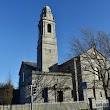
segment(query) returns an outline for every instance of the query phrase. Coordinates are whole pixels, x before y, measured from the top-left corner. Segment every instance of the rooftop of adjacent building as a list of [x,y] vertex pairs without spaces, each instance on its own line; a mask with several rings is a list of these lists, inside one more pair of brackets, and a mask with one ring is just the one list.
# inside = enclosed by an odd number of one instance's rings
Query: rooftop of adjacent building
[[35,62],[26,61],[22,61],[22,62],[19,73],[19,75],[21,71],[24,66],[31,68],[32,70],[36,70],[37,68],[37,63]]
[[35,67],[37,67],[37,63],[36,62],[26,61],[22,61],[22,63],[29,66],[37,68]]

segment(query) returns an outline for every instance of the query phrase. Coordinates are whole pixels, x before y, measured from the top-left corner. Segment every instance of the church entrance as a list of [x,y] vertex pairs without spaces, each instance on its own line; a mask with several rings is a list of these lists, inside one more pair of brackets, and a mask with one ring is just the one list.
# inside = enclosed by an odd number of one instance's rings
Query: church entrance
[[57,91],[57,102],[63,102],[63,91],[59,90],[61,91]]

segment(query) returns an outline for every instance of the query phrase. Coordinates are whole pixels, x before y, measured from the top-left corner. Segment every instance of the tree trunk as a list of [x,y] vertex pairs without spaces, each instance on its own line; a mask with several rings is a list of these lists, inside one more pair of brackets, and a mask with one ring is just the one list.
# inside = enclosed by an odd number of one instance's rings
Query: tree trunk
[[108,96],[106,88],[105,91],[104,89],[106,99],[108,99]]
[[106,86],[103,82],[103,86],[105,94],[106,99],[108,99],[107,88],[106,90]]

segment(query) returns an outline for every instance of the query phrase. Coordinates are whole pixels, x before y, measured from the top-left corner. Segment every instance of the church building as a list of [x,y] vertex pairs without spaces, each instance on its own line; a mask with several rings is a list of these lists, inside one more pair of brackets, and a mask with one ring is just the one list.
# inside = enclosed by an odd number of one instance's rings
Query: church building
[[36,102],[58,102],[67,101],[71,101],[73,100],[72,87],[72,80],[71,73],[67,73],[61,72],[58,71],[58,58],[57,43],[55,27],[55,20],[53,17],[53,15],[49,6],[45,6],[42,10],[40,17],[40,20],[38,26],[39,32],[38,36],[37,55],[37,63],[33,62],[27,62],[23,61],[20,69],[19,76],[19,80],[20,98],[20,103],[29,103],[30,101],[30,95],[29,84],[34,84],[32,85],[36,87],[36,92],[34,95],[33,101]]
[[[20,102],[21,104],[26,103],[30,103],[30,90],[29,85],[33,85],[33,89],[35,89],[34,93],[33,94],[33,102],[42,102],[40,103],[47,102],[51,103],[54,102],[64,102],[79,101],[88,100],[88,98],[94,98],[98,99],[105,98],[104,93],[104,92],[101,85],[94,93],[93,87],[92,89],[93,83],[89,83],[94,80],[94,76],[92,75],[89,76],[89,79],[84,77],[81,67],[82,64],[81,59],[81,55],[73,58],[70,60],[60,65],[58,65],[58,59],[57,40],[56,35],[55,24],[56,22],[54,18],[51,10],[49,6],[45,6],[42,10],[39,21],[38,26],[39,33],[38,34],[37,53],[37,62],[33,62],[23,61],[22,62],[19,73],[19,82],[20,98]],[[82,84],[83,82],[87,82],[88,87],[86,90],[82,88]]]

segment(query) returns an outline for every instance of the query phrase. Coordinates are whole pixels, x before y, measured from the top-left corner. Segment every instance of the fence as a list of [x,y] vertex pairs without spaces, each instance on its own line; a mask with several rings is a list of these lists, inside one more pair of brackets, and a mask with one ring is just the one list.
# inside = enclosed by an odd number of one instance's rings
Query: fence
[[[78,102],[68,102],[54,103],[33,103],[33,110],[90,110],[89,107],[89,106],[88,102],[82,101]],[[0,106],[0,110],[30,110],[30,106],[31,108],[30,104],[25,104],[21,105],[10,105]],[[109,106],[108,100],[99,100],[95,101],[95,100],[91,103],[93,103],[93,108],[97,110],[108,110],[108,106]]]
[[[33,106],[33,110],[88,110],[89,108],[89,107],[88,103],[82,101],[80,102],[69,102],[55,103],[34,103]],[[30,110],[30,104],[25,104],[23,105],[11,105],[13,106],[7,105],[8,106],[4,105],[6,106],[0,106],[0,110]]]

